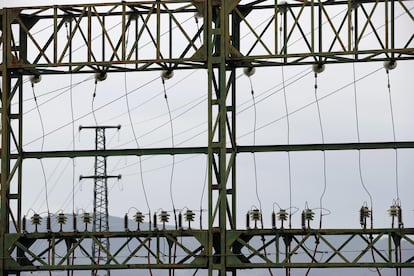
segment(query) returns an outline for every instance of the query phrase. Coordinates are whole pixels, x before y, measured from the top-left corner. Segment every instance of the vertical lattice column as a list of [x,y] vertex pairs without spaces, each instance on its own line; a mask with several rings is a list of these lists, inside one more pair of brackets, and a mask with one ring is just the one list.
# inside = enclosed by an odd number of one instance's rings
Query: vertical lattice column
[[[94,175],[88,176],[80,176],[80,179],[84,179],[88,178],[94,180],[94,191],[93,214],[93,221],[92,232],[109,232],[108,192],[107,183],[109,178],[115,178],[120,179],[121,175],[107,175],[107,158],[104,156],[95,155],[94,166]],[[108,262],[108,257],[105,251],[110,252],[110,245],[109,238],[104,238],[99,240],[99,243],[93,242],[92,245],[92,254],[93,260],[98,264]],[[102,151],[106,150],[106,129],[113,128],[120,129],[120,125],[116,126],[89,126],[83,127],[82,125],[79,129],[95,129],[95,151]],[[96,271],[92,271],[92,275],[96,275]],[[106,275],[110,275],[109,269]]]

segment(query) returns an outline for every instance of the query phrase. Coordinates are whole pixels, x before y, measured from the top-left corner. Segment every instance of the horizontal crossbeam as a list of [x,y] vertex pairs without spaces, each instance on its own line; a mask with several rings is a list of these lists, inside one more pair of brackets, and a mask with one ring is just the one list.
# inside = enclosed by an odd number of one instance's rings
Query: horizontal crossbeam
[[[204,249],[207,245],[208,230],[181,229],[180,231],[172,230],[154,229],[149,231],[90,232],[86,231],[64,232],[38,232],[14,234],[7,234],[7,239],[11,262],[7,262],[7,269],[14,271],[80,270],[103,269],[142,269],[146,268],[159,269],[207,269],[207,255]],[[389,229],[263,229],[229,230],[227,244],[228,250],[229,268],[306,268],[355,267],[414,268],[413,254],[414,244],[414,228],[394,228]],[[97,240],[109,238],[111,242],[110,258],[107,263],[97,264],[91,264],[82,260],[82,256],[88,256],[90,250],[88,245],[93,240]],[[400,250],[404,252],[403,259],[396,259],[395,252]],[[346,246],[350,244],[359,245],[351,252]],[[48,252],[53,255],[45,259],[42,252]],[[376,254],[376,260],[372,259],[371,254]],[[169,245],[161,248],[161,244]],[[70,266],[66,262],[74,262]],[[312,258],[317,253],[317,259]]]
[[[172,155],[195,154],[208,154],[208,147],[188,147],[180,148],[163,148],[119,149],[93,150],[58,151],[30,152],[22,152],[22,159],[57,158],[95,157],[98,156],[108,157],[113,156],[134,156],[157,155]],[[273,152],[316,151],[331,151],[354,150],[396,149],[405,149],[414,148],[414,142],[408,141],[406,142],[382,142],[360,143],[342,143],[320,144],[302,144],[280,145],[267,145],[245,146],[236,146],[236,153],[262,152]],[[20,155],[12,154],[11,159],[18,159]],[[231,153],[232,149],[228,148],[226,152]]]

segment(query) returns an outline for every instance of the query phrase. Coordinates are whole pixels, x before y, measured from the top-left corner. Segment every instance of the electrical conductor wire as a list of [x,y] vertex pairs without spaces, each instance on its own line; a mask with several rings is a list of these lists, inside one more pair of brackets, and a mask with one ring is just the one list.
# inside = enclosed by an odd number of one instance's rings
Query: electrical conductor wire
[[[124,85],[125,97],[127,108],[129,122],[131,127],[134,138],[137,148],[140,148],[140,145],[138,141],[134,126],[132,120],[128,94],[129,94],[127,87],[127,77],[125,72],[124,77]],[[141,185],[143,192],[148,211],[149,217],[149,227],[151,230],[151,220],[152,216],[148,198],[144,182],[143,171],[142,161],[142,157],[140,154],[138,157],[139,170]],[[149,265],[150,265],[150,253],[148,249],[147,260]],[[153,275],[152,270],[149,266],[149,271],[150,276],[152,276]],[[149,239],[148,243],[148,247],[151,248],[151,239]]]
[[[72,87],[73,81],[73,77],[71,73],[70,76],[70,107],[71,111],[72,129],[72,149],[74,152],[76,147],[75,142],[75,131],[74,114],[73,95]],[[72,158],[72,214],[76,213],[75,212],[75,167],[76,163],[75,162],[75,158]]]
[[[396,142],[395,120],[394,113],[392,96],[391,89],[390,78],[390,74],[388,69],[386,69],[387,77],[387,82],[388,94],[390,110],[391,122],[392,126],[393,142]],[[395,153],[395,180],[396,194],[397,198],[396,201],[400,201],[399,190],[398,166],[398,149],[396,148],[394,149]]]
[[[353,70],[353,83],[354,99],[355,111],[356,127],[357,137],[357,141],[359,144],[361,140],[360,137],[360,130],[359,119],[358,102],[357,93],[356,78],[356,74],[355,65],[353,62],[352,66]],[[373,228],[373,199],[370,192],[366,186],[365,183],[363,176],[362,170],[361,151],[362,150],[358,150],[358,169],[360,181],[362,187],[367,194],[369,198],[370,202],[371,214],[371,228]]]
[[[125,97],[127,108],[128,113],[128,117],[132,132],[137,148],[140,148],[140,146],[136,133],[134,125],[133,125],[131,113],[129,100],[127,86],[127,79],[126,72],[124,76],[124,81]],[[151,221],[151,212],[148,197],[145,186],[144,182],[143,171],[142,161],[142,157],[140,154],[138,157],[141,185],[148,210],[150,219]],[[150,220],[150,224],[151,226],[151,222]]]
[[[32,88],[33,96],[36,107],[38,113],[39,119],[41,126],[42,133],[41,140],[41,149],[40,151],[42,152],[44,148],[45,135],[45,131],[43,119],[41,114],[39,106],[37,100],[34,87],[34,83],[32,83]],[[46,175],[44,166],[43,161],[42,159],[39,159],[43,176],[44,182],[45,194],[45,198],[48,215],[50,212],[49,205],[48,192],[48,188]]]
[[[358,153],[358,169],[360,181],[361,185],[367,194],[370,200],[371,213],[370,220],[370,227],[372,230],[373,226],[373,199],[370,192],[369,191],[365,184],[362,172],[361,151],[359,148]],[[356,74],[355,63],[352,63],[353,75],[353,86],[354,96],[355,114],[356,124],[357,138],[357,142],[360,143],[360,128],[359,123],[358,102],[357,95],[356,78]],[[371,255],[374,262],[375,263],[376,261],[373,248],[371,248]],[[381,276],[381,273],[378,267],[375,267],[376,271],[379,276]],[[370,235],[369,238],[372,243],[372,235]]]
[[[323,207],[323,199],[326,192],[327,186],[326,160],[326,153],[323,149],[322,154],[323,152],[323,190],[320,197],[319,202],[320,204],[319,209],[320,207],[320,212],[319,229],[322,229]],[[325,144],[325,141],[322,120],[320,106],[317,93],[318,93],[318,74],[316,71],[314,74],[314,93],[317,110],[322,144]],[[315,236],[315,246],[313,251],[312,262],[316,259],[315,258],[318,248],[319,242],[319,238]],[[306,271],[305,276],[308,276],[311,270],[310,266]]]
[[[323,228],[322,227],[323,207],[323,199],[326,193],[327,187],[327,176],[326,157],[326,153],[323,149],[322,154],[323,152],[323,183],[324,183],[323,187],[323,191],[320,197],[320,216],[319,229]],[[322,144],[325,144],[325,140],[322,121],[321,111],[317,93],[318,93],[318,73],[315,72],[315,77],[314,92],[316,105],[317,109],[319,125],[320,129],[321,136],[321,140]]]
[[[167,94],[166,91],[165,81],[163,77],[161,77],[162,82],[164,91],[164,97],[166,104],[167,110],[168,110],[171,139],[171,145],[173,149],[175,145],[174,140],[174,132],[173,121],[170,107]],[[174,216],[175,224],[176,229],[178,229],[177,219],[176,215],[176,211],[173,194],[173,182],[175,166],[175,156],[173,153],[172,158],[171,170],[170,179],[170,199],[172,204]]]
[[[257,165],[255,152],[254,151],[252,152],[254,169],[255,190],[256,196],[259,206],[260,214],[260,218],[261,228],[264,229],[262,211],[262,205],[258,190],[259,190],[257,171]],[[248,76],[249,81],[251,90],[252,101],[253,107],[254,116],[253,121],[254,121],[253,126],[253,146],[257,145],[256,144],[256,137],[257,115],[257,110],[255,100],[253,85],[252,81],[250,76]],[[262,234],[261,239],[263,243],[263,251],[266,258],[267,256],[267,251],[265,245],[265,239],[263,235]],[[273,276],[273,274],[270,268],[268,268],[269,274]]]
[[[172,204],[175,226],[176,231],[178,228],[177,216],[176,211],[173,194],[173,184],[175,165],[175,156],[173,153],[172,157],[172,161],[170,179],[169,191],[170,193],[170,199]],[[174,148],[174,130],[172,116],[165,85],[165,78],[161,77],[163,88],[164,93],[164,97],[168,111],[170,128],[171,136],[171,147]],[[177,243],[174,243],[173,263],[175,264],[177,255],[176,256],[177,247]],[[172,275],[175,275],[175,269],[172,269]]]

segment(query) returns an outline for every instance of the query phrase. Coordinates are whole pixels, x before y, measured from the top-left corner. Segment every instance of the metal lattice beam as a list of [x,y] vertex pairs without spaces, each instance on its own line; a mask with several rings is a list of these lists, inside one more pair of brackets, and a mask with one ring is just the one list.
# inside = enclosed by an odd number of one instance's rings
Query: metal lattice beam
[[[413,229],[332,230],[292,229],[287,230],[261,229],[236,230],[236,177],[235,164],[237,154],[242,152],[390,148],[412,148],[412,142],[395,142],[352,144],[238,146],[236,140],[236,124],[235,69],[246,67],[407,60],[414,60],[414,17],[408,1],[396,0],[329,1],[325,2],[307,1],[296,4],[282,4],[259,1],[243,4],[236,0],[226,1],[213,1],[161,0],[107,4],[61,5],[0,10],[0,46],[2,50],[0,72],[2,77],[1,98],[1,194],[0,217],[0,275],[18,274],[22,271],[173,268],[203,269],[223,275],[243,268],[369,267],[414,267],[414,257],[409,255],[403,260],[392,256],[403,245],[413,249]],[[23,80],[23,75],[196,69],[207,69],[209,78],[208,83],[208,147],[185,149],[124,149],[108,151],[26,152],[23,147]],[[78,232],[22,233],[21,203],[23,159],[30,158],[162,154],[188,154],[200,153],[209,155],[209,221],[207,230],[185,230],[102,232],[84,233]],[[323,262],[317,261],[304,243],[313,239],[323,244],[329,253]],[[107,264],[90,264],[94,257],[87,245],[93,241],[108,254]],[[348,256],[342,251],[355,237],[365,245],[356,256]],[[116,251],[99,241],[106,239],[124,239],[123,247]],[[172,263],[172,246],[180,247],[185,252],[178,263]],[[71,258],[73,251],[85,255],[89,264],[73,263]],[[164,260],[158,246],[161,240],[169,244],[168,261]],[[196,13],[202,16],[200,27],[187,23]],[[194,239],[195,249],[178,242],[182,238]],[[344,242],[338,245],[330,241],[330,236],[344,236]],[[362,259],[366,253],[376,254],[378,262]],[[388,240],[386,250],[376,246],[382,237]],[[129,245],[132,249],[131,255],[121,257],[120,252]],[[143,263],[134,259],[136,253],[147,256]],[[310,257],[300,262],[294,259],[298,253]],[[406,16],[405,22],[396,20],[402,14]],[[18,102],[17,108],[12,108],[11,101]],[[259,243],[254,241],[262,236],[264,241]],[[265,249],[275,255],[265,255]],[[265,20],[258,25],[257,18]],[[45,261],[45,254],[52,256]]]

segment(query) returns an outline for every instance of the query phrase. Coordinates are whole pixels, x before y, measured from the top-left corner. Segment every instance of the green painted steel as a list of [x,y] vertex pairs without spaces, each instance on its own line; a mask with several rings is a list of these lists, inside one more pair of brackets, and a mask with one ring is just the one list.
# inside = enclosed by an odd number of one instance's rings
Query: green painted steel
[[[289,4],[269,3],[261,0],[244,4],[236,0],[216,1],[161,0],[102,4],[58,5],[39,7],[0,9],[2,50],[0,72],[2,77],[1,98],[1,120],[2,124],[1,161],[0,244],[0,275],[18,275],[23,271],[119,269],[208,269],[208,274],[226,275],[247,268],[295,268],[378,267],[393,268],[414,267],[414,256],[398,259],[397,250],[406,250],[412,254],[414,246],[413,228],[383,229],[236,229],[236,155],[250,152],[414,148],[413,142],[351,143],[296,145],[237,146],[236,137],[236,79],[236,68],[341,63],[409,60],[414,59],[413,35],[403,38],[395,34],[402,26],[397,24],[395,9],[403,10],[414,22],[414,17],[404,1],[383,0],[311,2]],[[208,69],[208,147],[187,148],[127,149],[82,151],[26,152],[23,147],[23,75],[70,74],[169,70],[184,70]],[[209,163],[208,176],[208,230],[180,229],[172,230],[154,229],[150,231],[95,232],[81,231],[44,233],[23,231],[21,203],[21,196],[24,185],[22,161],[28,158],[67,158],[92,156],[157,155],[164,154],[207,154]],[[322,261],[316,260],[304,243],[310,240],[324,245],[329,255]],[[107,264],[96,264],[88,247],[93,240],[109,255]],[[179,24],[180,15],[192,16],[200,14],[201,28]],[[271,15],[259,34],[251,21],[264,11]],[[356,240],[365,246],[357,255],[348,256],[345,250],[347,245]],[[103,238],[121,240],[121,247],[109,251],[98,241]],[[172,30],[188,44],[181,49],[173,48]],[[33,31],[35,26],[44,24],[52,26],[46,37]],[[151,37],[150,50],[141,56],[141,45],[145,36]],[[241,43],[240,30],[248,31],[255,39]],[[105,21],[119,21],[119,32],[111,32]],[[98,26],[104,39],[94,39],[93,26]],[[166,260],[160,248],[161,243],[168,244],[169,249]],[[369,261],[363,258],[372,253],[380,256],[378,261]],[[17,113],[11,113],[11,100],[20,104]],[[372,21],[375,16],[383,26],[381,34]],[[75,252],[85,254],[86,263],[73,257]],[[302,47],[290,47],[296,34]],[[172,250],[174,245],[182,252],[177,261]],[[84,47],[79,50],[72,46],[76,38]],[[339,245],[330,239],[339,236],[343,239]],[[388,242],[385,249],[378,243],[385,238]],[[346,11],[335,20],[338,8]],[[322,21],[329,21],[329,29],[322,28]],[[129,39],[125,35],[130,29],[133,34]],[[161,37],[164,32],[169,34],[168,40]],[[304,260],[295,258],[299,255],[307,256]],[[311,25],[310,34],[303,32]],[[127,247],[132,251],[123,255]],[[171,23],[161,25],[165,20]]]

